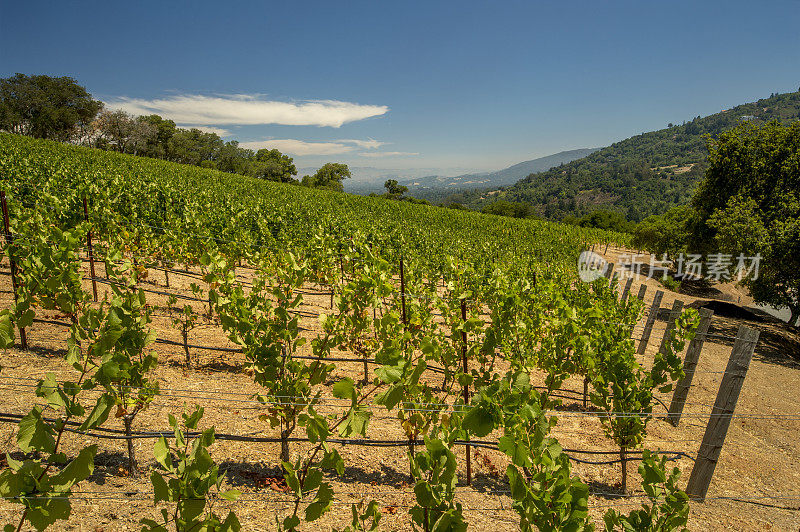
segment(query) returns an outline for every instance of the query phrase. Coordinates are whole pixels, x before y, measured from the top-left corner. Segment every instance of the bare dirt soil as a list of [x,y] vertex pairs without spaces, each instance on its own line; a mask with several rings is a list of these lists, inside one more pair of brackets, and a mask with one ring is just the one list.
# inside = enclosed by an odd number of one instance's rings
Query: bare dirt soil
[[[747,320],[714,314],[711,333],[719,334],[705,343],[682,421],[677,428],[658,418],[650,422],[646,448],[696,455],[739,324],[745,323],[761,329],[762,335],[746,378],[733,421],[705,503],[691,503],[690,530],[797,530],[800,525],[800,471],[796,466],[800,443],[800,366],[793,357],[800,345],[800,334],[782,324],[764,319]],[[183,347],[156,344],[160,364],[156,372],[162,393],[135,420],[134,430],[168,430],[167,413],[177,414],[197,403],[206,408],[202,426],[215,426],[217,433],[276,436],[278,432],[257,418],[264,408],[250,397],[260,391],[245,370],[243,355],[192,349],[194,367],[185,368]],[[158,516],[159,508],[153,506],[148,470],[155,465],[152,452],[153,440],[136,439],[135,447],[143,473],[134,479],[126,474],[125,441],[99,440],[79,434],[68,434],[65,451],[69,454],[90,443],[100,444],[93,477],[77,486],[71,519],[56,528],[67,530],[138,530],[140,518]],[[347,467],[343,476],[328,475],[337,497],[332,512],[303,530],[329,530],[343,527],[349,520],[351,502],[376,499],[383,510],[382,530],[411,530],[408,510],[415,499],[409,483],[406,449],[339,446]],[[239,502],[215,502],[219,514],[234,509],[246,530],[269,530],[292,510],[279,478],[279,444],[218,441],[211,448],[212,456],[227,475],[226,484],[244,492]],[[35,401],[35,380],[52,371],[59,380],[71,379],[73,372],[64,361],[65,330],[57,325],[37,322],[28,330],[31,350],[10,349],[2,355],[0,378],[0,411],[24,415]],[[461,483],[456,495],[473,530],[518,530],[518,517],[513,511],[504,472],[508,462],[499,451],[477,450],[473,459],[473,484],[465,486],[464,448],[458,450]],[[573,463],[573,472],[592,487],[591,513],[599,525],[608,506],[628,512],[643,502],[635,463],[629,467],[629,497],[619,496],[620,464],[594,465]],[[553,433],[566,449],[615,451],[595,416],[585,415],[580,401],[566,401]],[[302,325],[310,330],[303,334],[311,338],[319,331],[318,315],[329,311],[330,295],[310,286],[304,298]],[[375,439],[404,439],[401,426],[393,414],[375,407],[368,434]],[[696,308],[709,299],[671,292],[651,278],[634,281],[631,294],[635,296],[642,282],[648,286],[645,302],[649,304],[657,288],[665,292],[662,307],[670,307],[676,298]],[[205,319],[190,333],[189,342],[202,346],[233,347],[213,320]],[[163,311],[157,311],[153,325],[160,337],[180,342],[180,335]],[[0,451],[15,453],[16,424],[0,424]],[[8,266],[0,268],[0,305],[7,306],[12,298]],[[0,523],[18,523],[20,506],[0,500]],[[361,377],[364,369],[360,363],[337,363],[336,377]],[[189,295],[188,285],[196,280],[170,274],[171,292]],[[658,320],[643,361],[657,350],[666,322]],[[164,290],[164,272],[151,270],[143,288]],[[672,463],[682,471],[682,484],[688,479],[693,460],[682,458]],[[165,297],[148,293],[149,304],[165,305]],[[563,388],[582,390],[582,382],[573,378]],[[303,452],[309,444],[292,443],[292,453]],[[608,250],[608,258],[613,262],[623,250]],[[123,428],[119,420],[110,419],[105,426]],[[332,404],[319,410],[334,413],[338,410]],[[65,321],[51,313],[47,319]],[[353,354],[335,352],[331,356],[349,356]],[[575,454],[591,461],[597,457]],[[431,383],[442,377],[431,375]]]

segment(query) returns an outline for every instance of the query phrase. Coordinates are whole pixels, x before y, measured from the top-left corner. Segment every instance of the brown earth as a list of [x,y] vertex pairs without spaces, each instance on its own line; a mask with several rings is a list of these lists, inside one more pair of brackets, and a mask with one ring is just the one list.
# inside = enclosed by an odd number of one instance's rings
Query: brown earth
[[[718,334],[705,344],[681,424],[676,429],[661,419],[651,420],[645,447],[696,455],[738,325],[745,322],[763,331],[737,406],[737,416],[732,423],[705,503],[691,503],[690,530],[797,530],[800,525],[800,473],[794,463],[800,447],[800,366],[790,354],[797,353],[800,335],[777,322],[763,319],[749,320],[714,315],[711,331]],[[257,418],[263,408],[250,397],[260,389],[245,372],[242,354],[191,350],[196,361],[192,370],[185,367],[182,347],[155,345],[161,362],[155,373],[163,392],[135,419],[136,430],[167,430],[167,416],[195,404],[206,407],[202,426],[215,426],[217,433],[276,436],[278,432]],[[125,474],[125,443],[69,433],[64,450],[69,454],[90,443],[100,444],[93,477],[77,486],[71,519],[55,528],[74,530],[139,530],[138,520],[160,514],[152,502],[148,471],[154,465],[151,440],[135,440],[135,446],[144,474],[134,479]],[[343,477],[328,475],[337,498],[331,512],[303,530],[328,530],[348,524],[351,502],[375,498],[383,509],[382,530],[411,530],[408,508],[413,505],[405,448],[339,447],[347,466]],[[216,502],[218,514],[234,509],[246,530],[275,529],[275,519],[290,514],[290,501],[277,480],[279,444],[217,441],[210,451],[227,475],[226,484],[244,492],[239,502]],[[37,322],[29,330],[30,350],[9,349],[2,357],[0,380],[0,411],[24,415],[34,401],[35,380],[52,371],[61,381],[74,375],[63,359],[64,328]],[[508,461],[499,451],[479,450],[473,460],[473,486],[464,485],[464,449],[458,449],[461,482],[456,495],[473,530],[518,530],[518,518],[512,508],[504,473]],[[643,502],[635,465],[629,467],[629,497],[619,497],[620,464],[592,465],[573,463],[573,472],[590,485],[593,492],[590,502],[592,516],[599,525],[608,506],[627,512]],[[594,415],[585,415],[579,401],[566,401],[554,433],[564,448],[615,451]],[[317,314],[329,312],[330,296],[310,287],[304,300],[302,324],[311,338],[319,331]],[[394,414],[376,407],[369,426],[369,436],[378,439],[400,439],[405,436]],[[190,344],[233,348],[216,323],[202,319],[190,334]],[[657,288],[665,291],[663,306],[668,308],[676,297],[695,307],[708,299],[670,292],[651,278],[634,282],[633,295],[642,281],[649,286],[644,301],[649,302]],[[167,317],[157,316],[153,324],[162,338],[180,341],[180,336]],[[15,424],[0,424],[0,451],[14,451]],[[18,522],[20,506],[0,500],[0,523]],[[335,377],[361,377],[363,371],[361,363],[339,362]],[[0,305],[8,305],[12,298],[7,265],[0,273]],[[657,320],[644,360],[656,350],[666,323]],[[172,292],[187,294],[191,279],[170,274]],[[152,271],[144,287],[163,290],[164,274]],[[682,472],[682,483],[688,479],[693,460],[683,458],[673,462]],[[573,378],[563,387],[580,391],[583,383]],[[149,303],[163,306],[165,297],[148,294]],[[304,452],[309,444],[292,443],[292,453]],[[105,426],[122,428],[118,420],[109,420]],[[332,414],[338,410],[332,405],[318,409]],[[609,249],[608,258],[615,261],[619,252]],[[353,356],[336,351],[331,356]],[[591,460],[597,457],[574,455]]]

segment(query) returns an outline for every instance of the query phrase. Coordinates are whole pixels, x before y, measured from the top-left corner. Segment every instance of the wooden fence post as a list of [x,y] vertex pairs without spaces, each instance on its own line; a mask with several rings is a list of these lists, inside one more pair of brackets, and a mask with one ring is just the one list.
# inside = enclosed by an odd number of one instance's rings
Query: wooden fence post
[[637,298],[641,301],[643,301],[647,290],[647,285],[643,284],[642,284],[637,295]]
[[[6,244],[7,248],[12,245],[14,238],[10,230],[10,222],[5,190],[1,190],[0,195],[1,202]],[[12,256],[10,248],[9,251],[9,256],[13,294],[15,303],[18,303],[18,291],[17,266]],[[20,336],[20,344],[23,351],[28,349],[27,337],[26,332],[24,327],[18,327]]]
[[[91,228],[87,232],[87,244],[90,267],[90,273],[92,280],[93,297],[95,302],[98,301],[98,297],[96,280],[94,260],[92,241],[92,233]],[[85,221],[89,224],[87,201],[85,196],[83,196],[83,208]]]
[[[404,264],[402,254],[399,261],[401,303],[402,313],[402,320],[404,327],[404,332],[407,332],[407,323],[405,299]],[[414,478],[413,471],[413,465],[411,461],[413,458],[415,452],[414,435],[409,435],[409,449],[410,455],[409,468],[410,478],[413,482]]]
[[689,479],[686,492],[693,499],[704,501],[724,443],[750,362],[759,337],[759,330],[742,325],[738,329],[736,340],[733,347],[700,448]]
[[604,277],[610,280],[611,280],[615,265],[614,263],[608,262],[604,273]]
[[693,378],[694,374],[705,339],[710,326],[711,321],[714,311],[704,308],[699,309],[700,319],[699,324],[694,337],[690,343],[685,356],[683,365],[685,375],[676,385],[668,411],[667,420],[674,426],[678,426]]
[[646,322],[644,328],[637,352],[638,354],[642,354],[645,352],[652,330],[655,321],[660,308],[660,304],[664,294],[662,290],[657,290]]
[[627,300],[631,286],[633,281],[633,277],[629,277],[623,289],[623,291],[621,297],[621,301],[624,302]]
[[403,257],[401,256],[399,261],[400,275],[401,306],[402,308],[402,321],[404,325],[404,330],[408,329],[407,328],[406,305],[405,300],[405,291],[404,270],[404,266]]
[[666,348],[667,342],[671,333],[675,327],[676,321],[682,312],[684,304],[683,301],[675,300],[672,308],[670,312],[665,330],[661,340],[661,343],[659,347],[659,352],[663,353]]
[[[466,332],[462,330],[461,334],[462,344],[462,356],[463,370],[464,374],[468,374],[467,345],[467,336]],[[466,474],[467,486],[471,485],[471,449],[470,445],[466,445]],[[466,324],[467,318],[466,303],[465,299],[461,299],[461,312],[462,322]],[[463,388],[463,396],[465,408],[469,403],[469,390],[467,385],[465,384]]]

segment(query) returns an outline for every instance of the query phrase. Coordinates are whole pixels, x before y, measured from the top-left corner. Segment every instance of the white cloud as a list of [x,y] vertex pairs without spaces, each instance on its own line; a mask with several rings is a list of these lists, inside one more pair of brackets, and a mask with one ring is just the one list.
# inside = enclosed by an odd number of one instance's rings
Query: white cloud
[[271,139],[259,141],[241,142],[239,147],[257,150],[264,148],[271,149],[277,149],[282,152],[297,156],[314,155],[335,155],[350,152],[354,150],[355,146],[342,143],[343,142],[310,142],[294,139]]
[[171,119],[177,123],[207,125],[262,125],[266,124],[326,126],[337,128],[347,123],[385,114],[389,110],[387,106],[377,105],[364,105],[356,103],[331,100],[316,100],[296,102],[287,102],[264,100],[255,95],[224,95],[214,96],[192,95],[181,95],[154,99],[120,98],[106,103],[107,107],[113,110],[121,109],[136,115],[158,114],[163,117]]
[[372,139],[363,140],[349,139],[339,140],[339,142],[352,143],[359,147],[365,149],[375,149],[389,143],[379,141]]
[[241,142],[238,146],[254,150],[265,148],[272,149],[277,149],[282,152],[297,156],[318,155],[337,155],[351,152],[358,148],[375,149],[388,143],[370,139],[365,140],[355,139],[340,139],[326,142],[306,141],[295,139],[267,139],[255,141]]
[[194,125],[178,125],[178,127],[188,129],[193,128],[208,133],[216,133],[219,137],[224,137],[232,135],[231,131],[226,129],[212,126]]
[[360,153],[357,155],[364,157],[377,158],[382,157],[405,156],[415,156],[420,154],[417,152],[410,152],[392,151],[387,152],[370,152]]

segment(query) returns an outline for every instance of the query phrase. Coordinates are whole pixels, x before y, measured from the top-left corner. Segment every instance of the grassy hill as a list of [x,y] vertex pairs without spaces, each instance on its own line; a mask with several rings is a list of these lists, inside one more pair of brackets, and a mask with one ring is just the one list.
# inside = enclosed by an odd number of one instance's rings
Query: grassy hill
[[460,199],[475,208],[499,198],[533,204],[539,213],[549,219],[560,219],[567,215],[581,215],[599,208],[608,208],[622,212],[629,220],[638,221],[651,214],[660,213],[676,205],[685,204],[690,198],[705,169],[706,145],[709,137],[714,138],[721,132],[744,120],[760,123],[775,119],[786,122],[800,119],[800,92],[773,95],[768,98],[737,106],[706,117],[697,117],[685,123],[634,136],[597,151],[585,157],[540,173],[533,173],[512,186],[488,193],[474,192]]

